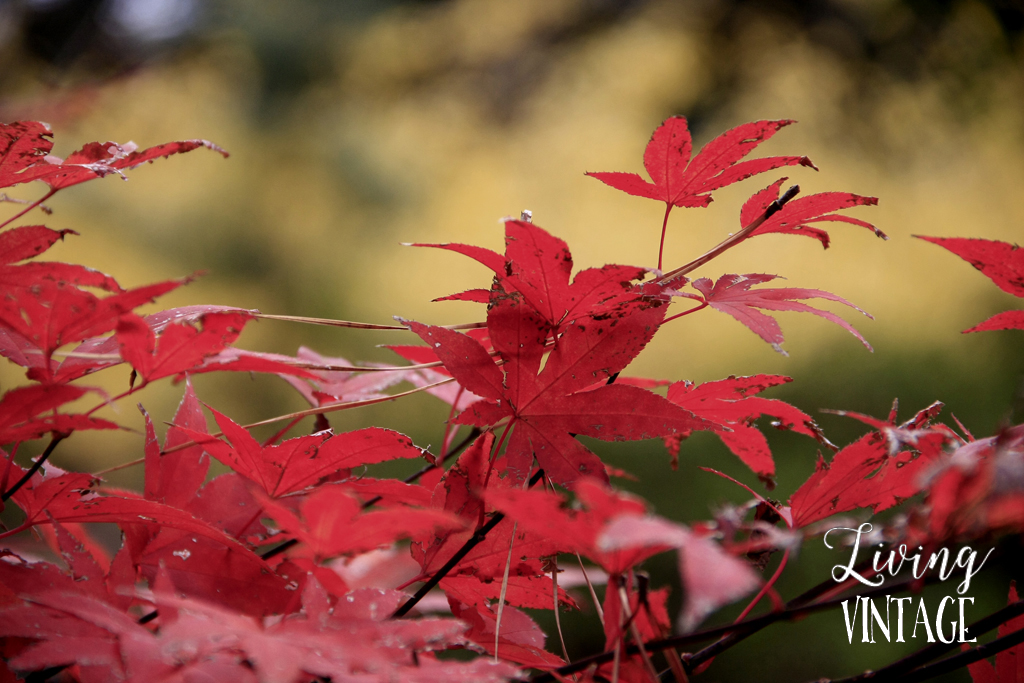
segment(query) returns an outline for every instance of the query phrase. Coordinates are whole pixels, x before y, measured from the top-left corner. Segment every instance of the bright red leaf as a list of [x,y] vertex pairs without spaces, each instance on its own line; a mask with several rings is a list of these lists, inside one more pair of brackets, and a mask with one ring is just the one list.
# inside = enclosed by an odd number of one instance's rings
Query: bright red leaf
[[770,157],[742,162],[744,157],[783,127],[795,122],[790,120],[762,121],[744,124],[724,133],[704,146],[691,161],[692,142],[686,119],[680,115],[668,119],[655,130],[644,152],[644,166],[653,182],[648,182],[635,173],[590,172],[586,174],[628,194],[663,201],[670,207],[706,207],[712,200],[712,191],[760,173],[784,166],[800,165],[815,168],[807,157],[797,156]]
[[[872,230],[878,237],[889,239],[884,233],[873,225],[865,221],[836,213],[838,211],[856,206],[877,206],[877,198],[839,192],[828,192],[801,197],[788,202],[752,232],[751,236],[772,233],[802,235],[819,240],[826,249],[830,243],[829,233],[814,224],[829,222],[838,222],[852,224]],[[764,213],[772,203],[779,199],[782,184],[788,178],[782,178],[749,198],[742,208],[740,216],[740,227],[747,226]]]
[[[1017,245],[1004,242],[974,238],[943,238],[920,236],[916,237],[943,247],[964,259],[989,278],[1001,289],[1018,297],[1024,297],[1024,253]],[[998,314],[964,332],[1013,329],[1024,329],[1024,311],[1013,310]]]
[[77,232],[68,229],[57,231],[38,225],[17,227],[0,233],[0,265],[6,265],[32,258],[44,252],[59,240],[63,240],[64,236],[70,234],[77,236]]
[[[753,396],[771,387],[790,382],[791,378],[774,375],[757,375],[749,377],[732,377],[695,386],[689,381],[678,382],[670,386],[667,399],[716,425],[711,428],[722,440],[726,446],[762,479],[769,480],[774,477],[775,467],[768,444],[763,434],[753,424],[753,420],[765,414],[779,418],[773,424],[776,428],[795,431],[827,443],[820,429],[809,415],[782,401]],[[667,445],[674,450],[673,459],[678,458],[679,440],[689,435],[687,433],[665,438]]]

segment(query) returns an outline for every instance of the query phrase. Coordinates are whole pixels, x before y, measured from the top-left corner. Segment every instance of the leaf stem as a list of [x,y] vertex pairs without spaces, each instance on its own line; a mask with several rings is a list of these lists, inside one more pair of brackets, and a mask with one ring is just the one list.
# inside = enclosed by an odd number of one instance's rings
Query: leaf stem
[[37,207],[54,195],[57,191],[56,189],[52,189],[41,198],[30,204],[21,211],[1,223],[0,224],[0,230],[11,223]]
[[[410,330],[407,326],[385,325],[321,318],[298,316],[276,315],[259,313],[253,316],[257,318],[317,325],[372,330],[383,330],[406,331]],[[448,329],[474,329],[486,327],[486,323],[478,322],[444,326]]]
[[706,301],[703,302],[695,307],[674,315],[669,317],[662,321],[661,326],[671,321],[689,314],[694,313],[708,306],[710,304]]
[[668,219],[673,205],[669,202],[666,202],[666,210],[664,216],[661,232],[658,260],[658,267],[659,272],[662,268],[663,260],[663,255]]

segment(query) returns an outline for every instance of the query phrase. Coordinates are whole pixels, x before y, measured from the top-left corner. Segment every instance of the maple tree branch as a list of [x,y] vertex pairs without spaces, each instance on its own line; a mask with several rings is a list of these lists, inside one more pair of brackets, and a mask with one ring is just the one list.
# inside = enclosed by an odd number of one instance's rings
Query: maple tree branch
[[659,272],[662,268],[663,260],[663,253],[667,228],[667,222],[673,205],[669,202],[666,202],[666,210],[664,216],[661,232],[658,260],[658,267]]
[[50,456],[60,442],[69,436],[69,434],[54,434],[46,448],[40,456],[36,460],[22,478],[0,496],[0,502],[5,502],[10,498],[22,487],[29,481]]
[[[750,628],[729,633],[696,653],[686,656],[685,666],[690,672],[706,661],[714,657],[756,633],[771,623],[769,622],[755,628]],[[842,584],[836,584],[833,579],[827,579],[798,596],[787,603],[787,608],[796,608],[806,605],[823,596],[838,589],[845,590]],[[870,560],[865,560],[854,567],[854,571],[860,574],[866,574],[871,567]],[[845,583],[853,584],[853,578]]]
[[[450,377],[441,381],[419,387],[403,392],[379,398],[322,406],[266,419],[258,422],[243,425],[244,430],[256,427],[292,419],[324,414],[354,408],[386,402],[424,391],[453,382],[456,378]],[[186,449],[196,445],[196,441],[189,441],[160,452],[164,455]],[[223,436],[223,432],[209,435],[216,438]]]
[[[949,673],[1020,644],[1024,641],[1024,629],[1020,629],[990,642],[968,650],[926,666],[916,669],[909,673],[901,674],[894,678],[906,683],[915,683]],[[885,679],[878,678],[872,680],[892,680],[893,676]]]
[[769,205],[761,215],[749,224],[698,258],[661,276],[656,282],[664,285],[700,267],[718,256],[722,253],[743,241],[748,237],[769,218],[780,210],[785,204],[796,196],[801,191],[797,184],[787,189],[783,195]]
[[[391,619],[400,618],[406,614],[456,566],[472,549],[486,538],[487,534],[501,522],[506,516],[502,513],[498,512],[485,524],[479,528],[447,562],[412,596],[392,614]],[[544,471],[540,468],[529,481],[528,488],[534,485],[544,476]]]
[[[772,612],[742,622],[647,642],[644,647],[650,652],[664,650],[724,636],[738,631],[757,630],[776,622],[793,619],[834,607],[851,598],[870,597],[886,593],[902,592],[921,582],[916,579],[911,579],[891,586],[882,585],[863,592],[849,595],[845,597],[788,608],[784,610]],[[593,665],[599,665],[612,660],[616,653],[612,650],[589,656],[556,669],[553,673],[562,676],[582,671]],[[555,679],[551,672],[544,672],[529,679],[531,683],[546,683]],[[639,648],[635,645],[630,645],[623,654],[630,655],[639,654]],[[924,583],[932,583],[938,581],[938,577],[928,577]],[[795,602],[805,596],[801,596],[790,602]]]
[[[959,642],[948,643],[936,642],[927,646],[880,669],[866,672],[842,679],[834,679],[831,683],[856,683],[867,680],[874,681],[883,681],[893,679],[904,680],[906,675],[912,671],[921,671],[925,669],[922,665],[959,646]],[[1024,613],[1024,600],[1020,600],[980,619],[966,627],[966,632],[974,636],[983,634]],[[966,652],[970,653],[982,647],[986,647],[996,644],[998,640]],[[960,666],[971,663],[976,660],[964,661]],[[989,651],[984,657],[991,655],[995,651]],[[949,662],[951,658],[941,662]]]
[[56,189],[52,189],[39,199],[30,204],[25,208],[10,218],[0,223],[0,230],[34,209],[53,196],[57,191]]
[[[384,325],[332,319],[298,316],[277,315],[257,313],[253,317],[264,319],[293,322],[326,326],[340,327],[356,329],[405,331],[409,330],[407,326]],[[479,322],[442,326],[448,329],[458,330],[463,329],[476,329],[486,327],[486,322]]]

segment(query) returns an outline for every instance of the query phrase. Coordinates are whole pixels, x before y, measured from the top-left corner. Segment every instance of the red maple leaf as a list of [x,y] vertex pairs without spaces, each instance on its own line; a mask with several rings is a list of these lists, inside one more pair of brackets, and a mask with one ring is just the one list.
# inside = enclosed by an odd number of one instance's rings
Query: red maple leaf
[[547,332],[545,322],[517,296],[510,295],[497,300],[488,310],[488,326],[493,344],[505,362],[500,369],[478,341],[448,329],[411,322],[409,327],[430,345],[462,386],[483,398],[458,416],[457,423],[489,426],[510,417],[515,423],[506,451],[511,476],[518,482],[528,477],[534,457],[553,481],[568,485],[583,476],[593,476],[608,481],[603,462],[571,435],[581,435],[611,441],[653,438],[704,426],[704,421],[651,392],[633,386],[613,385],[592,387],[622,370],[652,337],[665,312],[661,301],[647,302],[638,298],[617,315],[568,326],[558,339],[542,371],[540,367]]
[[[974,238],[937,238],[916,235],[916,237],[943,247],[964,259],[989,278],[1001,289],[1018,297],[1024,297],[1024,253],[1017,245],[1004,242]],[[964,333],[992,330],[1015,329],[1024,329],[1024,311],[1013,310],[1000,313],[969,329]]]
[[41,225],[19,227],[0,233],[0,265],[6,265],[32,258],[44,252],[59,240],[63,240],[67,234],[78,235],[76,231],[67,229],[58,231],[52,230]]
[[[826,249],[830,243],[829,233],[813,224],[828,222],[842,222],[870,229],[880,238],[889,239],[882,231],[866,221],[835,213],[840,210],[863,205],[870,206],[877,205],[877,198],[839,192],[826,192],[802,197],[788,202],[753,231],[750,236],[772,233],[802,235],[819,240]],[[772,203],[779,199],[781,186],[788,178],[781,178],[773,184],[751,196],[742,207],[740,215],[740,227],[749,225],[766,211]]]
[[0,187],[7,187],[35,179],[31,173],[26,173],[26,169],[35,164],[40,163],[52,148],[52,133],[46,124],[33,121],[21,121],[8,124],[0,124]]
[[159,340],[147,321],[136,315],[123,315],[117,325],[116,332],[122,358],[130,363],[141,379],[143,386],[154,380],[183,373],[202,363],[205,358],[218,352],[236,340],[245,324],[253,316],[244,312],[205,313],[199,319],[202,323],[201,330],[186,322],[168,324],[159,336]]
[[420,536],[434,529],[462,530],[464,522],[450,513],[433,509],[392,508],[362,512],[361,502],[342,486],[325,484],[306,496],[300,504],[298,514],[283,503],[268,498],[263,501],[266,514],[277,522],[283,533],[306,544],[309,552],[317,558],[325,558],[365,551],[393,544],[397,539]]
[[612,310],[623,302],[635,298],[634,283],[646,274],[646,269],[628,266],[608,265],[578,272],[570,285],[573,262],[567,243],[531,223],[517,220],[505,220],[506,252],[504,256],[484,248],[461,244],[418,244],[412,245],[445,249],[469,256],[492,270],[499,288],[491,290],[471,290],[471,296],[455,295],[443,298],[493,303],[494,298],[514,292],[520,293],[525,301],[546,323],[551,334],[556,334],[568,323],[585,316],[599,316]]
[[728,274],[720,277],[713,285],[709,278],[700,278],[693,281],[692,286],[700,292],[705,302],[713,308],[733,317],[770,344],[780,353],[788,355],[781,347],[784,338],[776,319],[758,310],[808,312],[826,319],[846,329],[871,350],[870,344],[847,322],[831,312],[815,308],[797,300],[816,298],[839,302],[859,311],[870,318],[869,314],[843,298],[822,290],[798,288],[772,288],[751,290],[752,286],[769,282],[779,276],[763,274]]
[[82,387],[51,384],[36,384],[9,390],[0,399],[0,443],[20,442],[38,438],[47,433],[69,434],[76,429],[118,429],[117,425],[109,421],[80,414],[69,414],[55,413],[58,407],[82,397],[91,390]]
[[[100,335],[113,330],[121,316],[167,292],[184,284],[189,280],[172,280],[125,291],[110,277],[91,269],[64,263],[34,262],[29,264],[0,266],[0,326],[17,335],[12,345],[23,352],[26,343],[42,354],[44,362],[35,367],[42,376],[36,379],[51,379],[53,370],[49,362],[54,350],[64,345]],[[82,287],[111,292],[109,296],[101,298]]]
[[888,422],[875,421],[881,430],[870,433],[838,452],[829,463],[819,456],[815,473],[792,495],[790,502],[794,528],[800,528],[838,513],[866,507],[877,513],[923,491],[922,475],[942,456],[944,447],[951,439],[951,432],[942,425],[932,426],[930,420],[938,410],[934,404],[901,425],[895,425],[893,414]]
[[738,163],[757,146],[774,135],[781,128],[795,122],[790,120],[760,121],[744,124],[726,132],[705,145],[691,161],[692,142],[686,119],[680,115],[665,120],[654,132],[645,150],[644,165],[653,182],[647,182],[635,173],[605,172],[586,174],[628,194],[664,201],[669,207],[706,207],[712,200],[711,191],[763,172],[784,166],[799,165],[815,168],[807,157],[799,156],[770,157]]
[[335,435],[327,430],[308,436],[289,439],[278,445],[263,446],[251,436],[247,430],[216,410],[210,409],[230,444],[204,433],[181,427],[180,431],[198,443],[212,456],[256,484],[269,496],[280,497],[309,487],[338,472],[360,466],[397,459],[423,457],[424,451],[414,446],[409,438],[394,431],[374,427]]
[[[809,415],[782,401],[753,396],[769,388],[792,381],[789,377],[773,375],[757,375],[749,377],[732,377],[695,386],[689,381],[678,382],[670,386],[667,395],[668,400],[715,424],[712,429],[722,440],[726,446],[761,478],[770,481],[775,472],[775,465],[767,442],[763,434],[751,423],[762,415],[770,415],[779,419],[772,424],[777,428],[792,430],[812,437],[829,445],[820,429]],[[678,456],[679,441],[689,435],[666,436],[666,443],[673,452],[674,463]]]

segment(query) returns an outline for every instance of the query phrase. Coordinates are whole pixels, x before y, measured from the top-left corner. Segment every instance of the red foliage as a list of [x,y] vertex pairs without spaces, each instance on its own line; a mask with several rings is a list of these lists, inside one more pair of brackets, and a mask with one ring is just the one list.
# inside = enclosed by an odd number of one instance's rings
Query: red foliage
[[[5,677],[61,666],[70,680],[226,680],[288,682],[314,679],[460,682],[509,680],[523,668],[554,669],[565,664],[531,616],[519,609],[575,609],[578,599],[558,585],[559,557],[584,556],[608,573],[602,613],[607,652],[580,679],[654,680],[649,654],[624,651],[627,640],[650,644],[671,634],[666,588],[650,589],[638,567],[655,554],[676,550],[683,597],[678,629],[689,632],[716,610],[762,587],[747,611],[772,589],[794,548],[831,515],[866,507],[875,513],[912,499],[906,524],[889,531],[928,545],[1024,529],[1024,493],[1000,473],[1021,471],[1022,427],[1007,427],[994,437],[966,442],[936,420],[939,403],[901,424],[849,413],[875,430],[820,464],[784,507],[753,492],[754,503],[720,510],[713,521],[684,525],[652,514],[643,500],[611,488],[608,467],[579,437],[610,441],[663,438],[676,458],[682,439],[699,430],[714,432],[766,485],[774,481],[775,462],[757,418],[830,444],[807,412],[757,394],[790,378],[755,374],[699,384],[660,381],[620,376],[668,321],[708,307],[730,314],[779,350],[782,331],[767,311],[806,311],[836,323],[868,343],[843,319],[802,302],[812,297],[854,306],[841,297],[812,288],[753,288],[777,276],[757,274],[696,279],[687,293],[685,275],[746,238],[769,233],[806,235],[830,245],[821,222],[841,222],[882,231],[837,211],[877,201],[836,191],[797,199],[779,193],[785,177],[750,197],[740,212],[741,231],[708,254],[664,277],[659,269],[612,265],[574,271],[568,244],[527,221],[505,221],[505,254],[463,244],[425,244],[468,256],[490,269],[492,284],[443,298],[487,304],[486,322],[449,328],[406,321],[426,346],[390,346],[418,367],[361,365],[301,348],[295,357],[233,347],[255,310],[196,305],[139,316],[137,308],[188,282],[188,277],[125,290],[112,277],[80,265],[32,260],[74,231],[28,225],[0,230],[0,354],[27,370],[28,385],[7,390],[0,407],[0,492],[19,509],[16,526],[0,533],[0,539],[18,539],[18,550],[0,549],[0,633]],[[708,206],[713,190],[783,166],[812,166],[805,156],[743,159],[791,120],[740,125],[708,143],[695,157],[685,119],[674,116],[656,130],[643,159],[653,183],[626,172],[589,174],[620,190],[665,202],[670,208]],[[93,413],[163,378],[185,379],[184,394],[161,446],[152,419],[143,409],[145,479],[142,494],[108,488],[98,475],[60,470],[46,459],[74,431],[119,428]],[[42,123],[0,125],[0,188],[40,180],[47,194],[201,146],[224,152],[205,140],[173,142],[136,152],[134,144],[90,143],[64,160],[53,157],[50,130]],[[210,407],[220,433],[213,434],[188,376],[217,370],[277,373],[298,390],[311,409],[265,421],[288,424],[265,441]],[[397,432],[377,426],[336,434],[323,414],[366,402],[390,400],[390,388],[403,381],[432,392],[452,407],[442,448],[433,454]],[[927,238],[966,258],[1007,292],[1024,296],[1019,251],[1004,242]],[[127,362],[130,389],[112,398],[78,380]],[[380,463],[423,457],[427,467],[403,481],[369,476]],[[90,534],[90,523],[117,524],[123,540],[111,559]],[[990,667],[973,665],[975,680],[1009,680],[1012,652]],[[971,330],[1024,327],[1023,312],[1010,310]],[[30,468],[16,463],[21,444],[50,437]],[[469,649],[488,654],[465,662],[437,658],[435,651]],[[431,604],[452,616],[402,618],[414,604]],[[700,301],[698,308],[667,316],[676,295]],[[314,433],[285,438],[301,418],[315,415]],[[760,576],[773,552],[786,551],[770,579]],[[63,564],[35,560],[44,542]],[[207,479],[211,457],[231,472]],[[90,396],[100,405],[81,413],[75,403]],[[418,602],[435,585],[444,599]],[[414,597],[403,589],[426,581]]]

